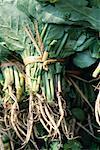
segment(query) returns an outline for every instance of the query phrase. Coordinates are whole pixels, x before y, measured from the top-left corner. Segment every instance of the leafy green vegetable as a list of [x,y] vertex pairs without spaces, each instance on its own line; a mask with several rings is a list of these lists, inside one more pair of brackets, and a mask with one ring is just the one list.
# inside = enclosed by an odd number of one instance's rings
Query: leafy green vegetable
[[3,76],[1,72],[0,75],[0,84],[3,84]]
[[[96,62],[100,57],[100,43],[99,39],[100,23],[100,2],[97,0],[65,0],[0,0],[0,72],[0,107],[1,109],[0,113],[1,123],[4,116],[6,122],[4,123],[3,132],[5,131],[5,123],[12,124],[11,130],[18,129],[14,131],[14,140],[19,142],[14,143],[14,148],[18,149],[23,143],[18,139],[19,135],[28,137],[29,142],[25,148],[26,149],[44,149],[56,150],[60,149],[67,150],[81,150],[85,144],[84,137],[80,139],[74,140],[68,140],[74,138],[74,136],[86,134],[83,129],[94,139],[96,138],[96,131],[98,127],[95,127],[94,122],[94,116],[86,118],[85,113],[88,109],[88,106],[84,111],[84,104],[79,90],[88,98],[89,102],[94,104],[95,98],[95,92],[92,86],[84,80],[77,76],[77,74],[81,75],[83,72],[81,68],[85,68],[90,66]],[[2,67],[2,62],[10,61],[12,60],[23,63],[24,67],[20,70],[15,66]],[[89,149],[99,149],[98,143],[93,145],[87,144]],[[72,62],[66,60],[73,60],[74,65],[81,67],[74,71]],[[90,120],[91,132],[87,126],[82,125],[83,121],[88,125]],[[18,110],[13,108],[15,104],[16,98],[18,101]],[[4,143],[8,142],[10,134],[8,136],[4,136]],[[74,127],[78,127],[77,119],[80,123],[79,133]],[[65,81],[66,69],[69,69],[66,81]],[[46,51],[47,56],[43,61],[43,56]],[[17,122],[13,120],[15,114]],[[67,100],[67,110],[65,106]],[[7,129],[7,134],[11,131]],[[89,116],[93,113],[88,112]],[[12,116],[12,110],[15,112]],[[26,136],[26,132],[30,132]],[[75,92],[75,87],[78,92]],[[36,24],[38,29],[36,31]],[[76,78],[74,84],[74,77]],[[50,60],[52,61],[46,64]],[[5,108],[6,104],[8,108]],[[76,122],[72,121],[76,119]],[[78,142],[82,140],[82,143]],[[38,55],[40,59],[38,60]]]
[[74,117],[80,121],[84,121],[85,119],[85,114],[83,110],[79,108],[74,108],[71,110]]
[[100,8],[100,1],[98,0],[89,0],[90,5],[91,7],[95,7]]
[[99,150],[100,148],[98,144],[94,143],[92,143],[90,147],[91,150]]
[[64,150],[81,150],[82,146],[81,146],[80,142],[79,142],[75,140],[69,140],[68,143],[64,144]]
[[91,55],[89,51],[83,51],[85,52],[77,53],[73,60],[75,65],[81,68],[89,67],[90,66],[96,62],[96,59],[91,57]]
[[31,24],[31,22],[29,18],[23,13],[16,8],[14,4],[13,5],[11,4],[8,4],[0,6],[0,37],[2,38],[2,42],[5,42],[5,44],[10,50],[15,51],[23,51],[26,46],[25,44],[27,43],[28,45],[26,38],[27,37],[25,33],[25,29],[24,29],[27,24]]
[[3,143],[5,143],[9,142],[9,137],[7,135],[3,135],[2,137]]
[[58,150],[60,145],[59,146],[59,141],[53,141],[50,145],[50,150]]
[[99,40],[95,40],[90,46],[91,57],[92,56],[94,58],[100,58],[100,41]]
[[73,25],[74,24],[78,24],[82,25],[81,22],[87,27],[93,28],[100,31],[100,9],[98,8],[91,8],[87,7],[88,2],[85,0],[79,2],[73,1],[67,1],[62,0],[58,1],[55,5],[55,6],[50,5],[39,7],[40,8],[36,10],[39,12],[42,11],[41,15],[42,21],[50,23],[65,24]]

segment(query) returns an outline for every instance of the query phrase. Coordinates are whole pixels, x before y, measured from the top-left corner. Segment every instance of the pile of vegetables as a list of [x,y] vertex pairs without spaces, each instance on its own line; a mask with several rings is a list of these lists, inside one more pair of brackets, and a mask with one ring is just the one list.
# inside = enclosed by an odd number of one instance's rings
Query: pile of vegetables
[[[82,0],[78,1],[70,0],[65,1],[63,0],[9,0],[2,0],[0,3],[0,109],[1,107],[0,116],[0,142],[2,149],[37,149],[75,149],[73,148],[80,149],[84,146],[78,141],[80,128],[81,128],[92,137],[100,142],[100,137],[95,135],[92,125],[93,122],[95,130],[98,128],[95,121],[94,112],[94,104],[97,95],[97,100],[95,106],[95,113],[98,124],[100,125],[99,117],[100,113],[99,109],[100,95],[95,92],[94,88],[98,90],[100,86],[98,83],[99,79],[100,65],[98,65],[100,54],[100,42],[99,38],[100,26],[100,2],[95,0]],[[84,73],[84,68],[89,68],[88,78]],[[90,130],[88,130],[83,124],[88,122]],[[88,112],[88,119],[86,119],[85,113]],[[93,75],[96,79],[92,79],[92,73]],[[86,107],[84,111],[82,109]],[[37,143],[41,142],[41,144]]]

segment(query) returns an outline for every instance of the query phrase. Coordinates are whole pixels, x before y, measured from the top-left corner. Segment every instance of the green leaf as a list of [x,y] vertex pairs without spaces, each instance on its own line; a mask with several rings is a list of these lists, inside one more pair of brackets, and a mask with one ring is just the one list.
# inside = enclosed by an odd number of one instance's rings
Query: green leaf
[[[21,11],[25,13],[29,18],[33,20],[33,18],[36,18],[38,14],[37,15],[37,10],[40,9],[41,11],[41,7],[37,0],[23,0],[25,1],[21,0],[17,0],[17,8]],[[39,15],[40,15],[40,14],[39,13]]]
[[63,0],[59,0],[57,4],[58,5],[62,5],[63,6],[69,4],[69,5],[72,4],[72,5],[81,7],[82,6],[87,6],[88,5],[88,1],[86,0],[82,0],[78,1],[74,0],[69,0],[65,1]]
[[91,145],[90,149],[93,150],[99,150],[100,149],[99,145],[93,142]]
[[57,140],[53,141],[50,145],[50,150],[58,150],[60,145],[59,142],[60,141],[55,141]]
[[75,49],[77,50],[75,51],[83,51],[83,50],[88,48],[93,42],[94,41],[94,37],[90,37],[90,38],[86,40],[86,41],[81,44],[83,45],[81,45]]
[[0,45],[0,63],[4,61],[10,60],[13,59],[14,61],[18,61],[22,63],[23,62],[21,56],[17,53],[10,50],[6,47],[2,45]]
[[5,133],[2,137],[2,140],[5,145],[7,142],[9,142],[10,139],[9,138]]
[[62,150],[81,150],[82,146],[81,146],[80,142],[79,142],[75,140],[68,140],[68,143],[64,144],[64,149]]
[[60,25],[51,25],[53,24],[49,25],[48,32],[47,30],[46,37],[46,41],[50,41],[50,42],[54,40],[58,40],[58,39],[62,38],[62,37],[64,33],[64,27]]
[[[24,0],[18,0],[17,3],[17,8],[23,12],[29,17],[31,16],[29,15],[31,15],[29,11],[29,7],[31,6],[32,2],[31,0],[30,1],[26,0],[22,1]],[[29,6],[29,4],[30,4],[30,5]]]
[[30,13],[28,12],[29,2],[28,0],[24,0],[23,2],[23,0],[19,0],[18,2],[17,0],[17,5],[18,9],[25,13],[27,16],[30,16]]
[[77,53],[73,60],[74,64],[79,67],[82,68],[88,67],[95,63],[96,61],[96,59],[91,57],[90,52],[88,50],[80,53]]
[[[76,24],[85,25],[87,27],[93,28],[100,31],[100,9],[95,7],[90,8],[89,9],[87,0],[82,0],[78,1],[70,0],[64,1],[66,0],[60,0],[55,3],[55,5],[46,4],[44,5],[45,2],[43,1],[40,3],[35,0],[29,0],[31,1],[25,0],[26,1],[20,0],[18,0],[17,3],[17,7],[26,14],[30,17],[33,16],[35,19],[36,17],[40,20],[41,18],[43,22],[48,23],[46,22],[50,23],[63,24],[67,24],[71,25]],[[53,2],[55,2],[54,0]]]
[[56,8],[60,9],[58,10],[63,12],[66,13],[64,12],[69,12],[70,14],[70,18],[69,16],[68,20],[76,22],[77,21],[86,21],[92,25],[90,26],[96,29],[100,30],[100,14],[99,16],[100,12],[100,9],[96,8],[91,8],[87,7],[87,1],[83,0],[82,2],[82,0],[78,2],[76,1],[71,0],[70,2],[70,0],[66,1],[63,0],[61,1],[60,2],[56,4]]
[[8,58],[11,54],[11,52],[8,48],[1,45],[0,46],[0,61],[4,61],[3,60]]
[[89,0],[90,5],[91,7],[95,7],[100,8],[100,0]]
[[49,5],[43,7],[43,5],[40,10],[40,6],[37,10],[40,14],[41,11],[41,17],[43,22],[53,23],[60,24],[70,24],[68,25],[76,24],[85,25],[86,27],[90,27],[96,29],[96,30],[100,30],[100,9],[96,8],[91,8],[87,7],[87,3],[88,4],[86,0],[76,1],[70,0],[72,1],[68,0],[68,1],[63,0],[61,1],[60,1],[56,3],[55,2],[55,6]]
[[84,34],[82,34],[78,39],[74,47],[74,49],[75,49],[80,46],[84,43],[86,39],[86,35]]
[[3,76],[0,72],[0,84],[2,84],[3,80]]
[[59,10],[55,9],[55,7],[48,5],[50,6],[47,6],[43,8],[42,7],[41,13],[41,17],[43,22],[51,23],[62,24],[63,23],[64,25],[65,21],[65,18],[64,20],[65,15],[61,12]]
[[2,39],[2,42],[1,40],[0,45],[5,45],[7,48],[8,49],[12,51],[16,51],[17,53],[21,53],[26,49],[33,49],[33,46],[30,39],[25,31],[25,26],[28,25],[29,25],[32,31],[33,32],[34,32],[33,29],[33,25],[31,21],[25,14],[26,13],[24,13],[17,9],[16,5],[12,3],[5,3],[5,4],[3,3],[0,7],[0,39]]
[[85,114],[83,110],[79,108],[74,108],[71,110],[74,117],[80,121],[84,121],[85,119]]
[[100,41],[99,40],[95,40],[90,46],[90,48],[91,56],[94,58],[98,58],[96,59],[100,58]]

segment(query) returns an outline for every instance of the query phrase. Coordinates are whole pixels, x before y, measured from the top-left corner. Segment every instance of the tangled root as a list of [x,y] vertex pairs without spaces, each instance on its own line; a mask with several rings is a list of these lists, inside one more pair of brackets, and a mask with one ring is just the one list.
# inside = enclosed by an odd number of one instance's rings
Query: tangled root
[[[36,138],[43,139],[44,137],[49,138],[53,139],[51,140],[58,139],[61,141],[61,134],[63,130],[63,132],[67,138],[68,139],[72,139],[74,135],[72,133],[72,128],[68,128],[72,126],[70,125],[68,125],[65,118],[66,116],[66,104],[63,98],[59,92],[57,94],[57,98],[53,104],[49,104],[41,94],[33,94],[31,91],[28,100],[29,101],[28,105],[29,105],[28,109],[22,110],[21,111],[19,105],[15,96],[11,91],[10,94],[10,98],[14,99],[13,100],[13,102],[10,106],[8,111],[5,109],[6,114],[4,116],[5,120],[5,124],[6,128],[8,128],[13,129],[19,139],[21,140],[22,145],[21,149],[22,148],[30,141],[32,141],[33,137],[33,134]],[[41,137],[38,132],[37,128],[37,124],[40,123],[46,131],[44,135]]]

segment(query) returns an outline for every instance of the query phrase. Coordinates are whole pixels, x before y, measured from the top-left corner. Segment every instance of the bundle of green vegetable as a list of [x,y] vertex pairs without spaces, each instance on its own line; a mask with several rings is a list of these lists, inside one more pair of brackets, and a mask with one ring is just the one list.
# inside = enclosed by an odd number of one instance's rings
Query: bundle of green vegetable
[[[85,0],[81,0],[80,2],[71,0],[72,1],[66,1],[62,0],[56,1],[48,1],[24,0],[18,0],[14,1],[5,2],[7,1],[0,2],[0,70],[0,87],[1,91],[0,93],[1,101],[3,105],[4,109],[4,126],[14,129],[15,133],[19,137],[23,144],[22,148],[30,141],[32,142],[36,149],[38,149],[36,145],[33,141],[34,138],[33,133],[38,138],[50,138],[54,139],[58,138],[61,143],[62,136],[61,132],[63,132],[68,139],[73,139],[72,127],[68,125],[66,119],[67,115],[66,103],[64,95],[65,88],[66,88],[64,76],[65,76],[65,66],[68,61],[69,56],[73,54],[73,63],[77,66],[81,68],[88,67],[95,63],[100,56],[100,42],[98,38],[98,33],[100,30],[100,13],[99,4],[94,7],[91,7],[92,3]],[[44,136],[39,137],[38,128],[38,124],[41,124],[45,130]],[[22,113],[20,110],[22,106],[27,104],[27,100],[29,100],[27,110],[23,110],[25,106],[23,106]]]

